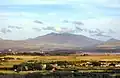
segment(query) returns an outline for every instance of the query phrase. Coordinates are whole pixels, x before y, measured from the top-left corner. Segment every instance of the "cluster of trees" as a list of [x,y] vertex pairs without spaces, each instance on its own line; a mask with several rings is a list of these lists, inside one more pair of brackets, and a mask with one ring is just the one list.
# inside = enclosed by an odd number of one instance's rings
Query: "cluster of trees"
[[[58,65],[59,66],[64,68],[67,68],[69,66],[67,65],[75,66],[76,66],[76,65],[81,63],[81,61],[54,61],[46,63],[40,62],[34,61],[36,62],[31,61],[33,62],[28,61],[30,62],[20,64],[18,65],[14,65],[13,68],[14,70],[19,71],[23,71],[34,70],[32,71],[37,70],[52,70],[53,68],[57,69]],[[90,63],[94,66],[100,66],[100,62],[99,62],[94,61]],[[54,65],[57,64],[57,66],[56,67],[52,66]],[[65,67],[63,67],[63,66],[64,66]]]
[[71,54],[73,53],[67,52],[61,52],[63,53],[57,52],[48,52],[44,53],[34,52],[33,53],[27,52],[18,52],[15,54],[7,52],[8,53],[0,53],[0,56],[13,55],[25,55],[38,56],[38,55],[41,56],[49,55],[52,56],[67,56]]
[[48,61],[50,62],[42,61],[40,62],[39,60],[39,62],[36,60],[37,61],[32,60],[28,61],[28,62],[17,65],[14,65],[13,68],[14,71],[19,71],[17,72],[22,71],[28,71],[33,70],[31,71],[40,70],[54,70],[52,69],[59,70],[66,70],[73,71],[77,71],[81,69],[87,69],[85,68],[90,69],[88,68],[92,69],[96,69],[96,67],[99,67],[97,69],[102,69],[103,71],[103,69],[107,70],[108,69],[112,66],[116,66],[115,65],[114,63],[109,63],[109,66],[105,68],[103,68],[101,67],[102,63],[98,61],[89,61],[91,62],[83,61]]
[[52,70],[54,68],[51,64],[47,64],[37,63],[21,63],[23,64],[15,65],[13,66],[13,70],[17,72],[24,71],[28,71],[33,70],[31,71],[40,70]]

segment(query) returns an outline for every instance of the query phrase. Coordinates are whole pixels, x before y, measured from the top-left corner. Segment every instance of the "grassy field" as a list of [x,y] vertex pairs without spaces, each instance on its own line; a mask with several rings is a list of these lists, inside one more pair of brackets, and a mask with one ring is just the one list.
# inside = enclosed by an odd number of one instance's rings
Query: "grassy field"
[[[74,60],[78,60],[76,61],[85,60],[89,60],[87,61],[91,60],[102,61],[120,61],[120,55],[108,55],[110,56],[104,55],[97,55],[83,56],[14,56],[8,55],[10,56],[4,56],[7,57],[17,58],[21,58],[25,61],[32,60],[56,60],[56,61],[60,60],[63,61],[61,60],[65,61],[64,60],[68,61],[71,60],[69,61]],[[21,59],[21,61],[22,61],[22,60]]]
[[16,61],[21,62],[31,60],[51,60],[60,61],[58,60],[62,61],[66,61],[64,60],[69,61],[73,61],[71,60],[75,61],[74,60],[78,61],[82,60],[86,60],[91,61],[89,60],[103,61],[120,61],[120,55],[108,55],[110,56],[104,55],[97,55],[83,56],[19,56],[13,55],[9,55],[7,56],[3,56],[6,57],[19,58],[23,59],[21,60],[10,60],[11,63],[11,61],[14,62],[18,62]]
[[25,74],[37,72],[44,73],[45,72],[46,73],[48,72],[43,70],[39,71],[22,71],[18,73],[10,70],[0,70],[0,73],[9,74],[19,74],[24,75]]
[[[25,56],[19,55],[21,56],[15,55],[9,55],[5,56],[0,57],[2,58],[5,57],[9,57],[14,58],[14,60],[8,60],[4,62],[0,62],[0,68],[10,68],[14,66],[12,65],[16,65],[21,63],[26,62],[30,60],[46,61],[80,61],[84,60],[89,61],[120,61],[120,55],[108,55],[110,56],[104,55],[97,55],[83,56],[77,56],[73,55],[69,56]],[[11,73],[18,74],[16,72],[12,71],[4,70],[0,70],[0,73],[4,73],[2,72],[7,73],[13,74]],[[31,72],[32,71],[24,72],[24,71],[19,73],[24,74]],[[15,58],[20,58],[22,59],[18,60]],[[94,70],[89,70],[92,71],[96,71]],[[102,71],[101,69],[100,71]],[[34,72],[36,72],[35,70]]]
[[83,60],[92,61],[90,60],[99,61],[120,61],[120,55],[112,55],[108,56],[104,55],[98,55],[84,56],[19,56],[13,55],[9,55],[7,56],[3,56],[5,57],[20,58],[22,59],[20,60],[9,60],[6,62],[1,62],[0,68],[1,67],[11,67],[16,64],[21,64],[19,63],[25,62],[31,60],[37,60],[40,61],[38,60],[43,61],[79,61]]

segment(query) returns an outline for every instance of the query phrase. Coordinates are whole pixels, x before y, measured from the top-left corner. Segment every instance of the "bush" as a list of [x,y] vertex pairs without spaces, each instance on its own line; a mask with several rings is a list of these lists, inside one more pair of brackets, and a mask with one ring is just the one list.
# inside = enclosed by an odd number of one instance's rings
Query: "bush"
[[16,69],[20,66],[17,65],[13,65],[13,69]]
[[54,67],[50,64],[47,64],[46,66],[46,70],[52,70],[53,68]]
[[100,62],[94,61],[92,62],[91,62],[93,66],[100,66],[102,64]]
[[34,64],[32,63],[26,63],[25,67],[26,65],[28,68],[28,70],[34,70]]
[[18,60],[22,60],[22,58],[15,58]]
[[34,69],[37,70],[42,70],[42,65],[39,63],[35,63],[34,65]]

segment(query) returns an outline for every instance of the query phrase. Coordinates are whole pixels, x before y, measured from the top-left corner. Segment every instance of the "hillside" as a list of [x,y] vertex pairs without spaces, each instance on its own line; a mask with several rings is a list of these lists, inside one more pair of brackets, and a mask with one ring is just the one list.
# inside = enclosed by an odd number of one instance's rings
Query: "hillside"
[[109,41],[109,43],[113,42],[117,42],[120,41],[120,40],[112,38],[106,41],[108,43]]
[[87,37],[82,35],[78,35],[66,33],[60,33],[62,34],[56,33],[52,33],[42,36],[37,37],[29,40],[31,42],[33,42],[37,44],[38,43],[43,42],[41,43],[52,44],[61,44],[68,45],[71,46],[69,45],[73,46],[77,46],[82,47],[89,46],[101,43],[101,41],[90,38]]
[[57,48],[61,49],[65,49],[67,48],[71,49],[83,47],[88,47],[93,45],[100,44],[101,42],[101,41],[90,38],[87,37],[82,35],[78,35],[66,33],[60,33],[62,34],[56,33],[51,33],[41,36],[39,36],[35,38],[24,40],[19,41],[15,40],[17,41],[11,40],[0,40],[1,47],[0,48],[1,49],[6,49],[10,48],[19,49],[35,49],[39,50],[41,47],[45,49],[53,49],[51,48],[56,49],[54,48],[58,49]]
[[99,48],[108,48],[111,49],[109,48],[113,49],[112,48],[116,49],[120,49],[120,40],[118,40],[113,38],[111,39],[110,39],[105,42],[104,43],[97,46]]

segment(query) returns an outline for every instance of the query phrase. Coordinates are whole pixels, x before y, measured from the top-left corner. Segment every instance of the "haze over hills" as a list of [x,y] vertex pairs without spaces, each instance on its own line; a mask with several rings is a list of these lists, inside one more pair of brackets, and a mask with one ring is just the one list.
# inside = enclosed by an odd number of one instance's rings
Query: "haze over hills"
[[97,47],[102,48],[113,48],[120,49],[120,40],[112,38],[103,43],[97,46]]
[[81,35],[78,35],[66,33],[50,33],[42,36],[39,36],[35,38],[31,38],[26,40],[21,40],[17,41],[16,39],[16,41],[12,40],[0,40],[1,47],[0,48],[1,49],[13,48],[20,49],[24,48],[29,49],[39,49],[40,47],[49,48],[49,49],[53,48],[57,48],[62,49],[69,48],[73,49],[72,48],[80,47],[78,48],[82,47],[86,47],[102,43],[103,42],[95,39],[89,38],[85,36]]

